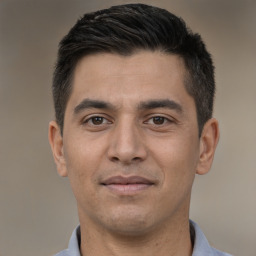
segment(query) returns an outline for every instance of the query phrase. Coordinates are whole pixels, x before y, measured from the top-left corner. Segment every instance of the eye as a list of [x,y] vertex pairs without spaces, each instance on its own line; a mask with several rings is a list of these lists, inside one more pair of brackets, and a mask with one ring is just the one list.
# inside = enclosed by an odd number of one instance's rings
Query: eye
[[169,122],[172,122],[166,118],[162,116],[155,116],[153,117],[152,117],[149,119],[148,120],[146,123],[154,125],[163,125]]
[[107,119],[101,116],[92,116],[90,117],[89,117],[85,120],[83,122],[84,125],[95,126],[100,126],[104,125],[109,124],[112,122]]
[[157,125],[162,125],[163,124],[167,121],[166,118],[159,116],[154,117],[152,118],[152,122]]
[[96,125],[100,125],[104,123],[105,121],[106,123],[106,119],[102,117],[98,116],[96,116],[91,118],[87,121],[91,122],[91,124]]

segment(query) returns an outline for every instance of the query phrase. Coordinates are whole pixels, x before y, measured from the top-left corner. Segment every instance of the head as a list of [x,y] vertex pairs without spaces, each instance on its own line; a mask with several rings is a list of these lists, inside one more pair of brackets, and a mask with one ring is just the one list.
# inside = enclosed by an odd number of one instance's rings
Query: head
[[200,136],[204,125],[212,116],[215,89],[214,74],[214,68],[210,54],[208,53],[202,40],[199,34],[192,33],[186,26],[184,21],[166,10],[159,8],[141,4],[129,4],[127,5],[115,6],[108,9],[86,14],[80,19],[60,43],[57,62],[53,80],[53,92],[56,120],[63,133],[65,110],[72,91],[72,87],[74,71],[80,60],[85,56],[100,53],[113,53],[125,56],[129,56],[141,50],[153,51],[159,51],[166,54],[173,54],[182,57],[186,70],[184,77],[184,85],[189,95],[193,97],[196,107],[199,137]]
[[192,186],[195,174],[203,174],[209,171],[218,139],[218,125],[216,120],[211,118],[214,90],[213,68],[211,60],[199,36],[188,31],[182,20],[162,9],[143,5],[123,5],[85,15],[61,42],[54,78],[53,90],[56,112],[56,121],[50,122],[49,137],[58,171],[61,176],[68,176],[77,201],[81,226],[90,226],[89,230],[96,230],[99,236],[106,231],[117,234],[134,235],[153,233],[169,229],[167,233],[180,226],[180,222],[188,222],[189,205]]

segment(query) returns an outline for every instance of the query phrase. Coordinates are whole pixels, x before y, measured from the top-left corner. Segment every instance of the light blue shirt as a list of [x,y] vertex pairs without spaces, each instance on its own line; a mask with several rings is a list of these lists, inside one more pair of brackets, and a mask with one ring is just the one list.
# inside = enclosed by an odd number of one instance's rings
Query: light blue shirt
[[[194,229],[195,233],[194,242],[194,246],[192,256],[231,256],[230,254],[222,252],[210,246],[205,236],[202,231],[196,223],[192,221],[190,221],[190,223]],[[80,240],[80,227],[78,226],[73,232],[71,237],[69,243],[68,249],[62,251],[55,255],[56,256],[81,256],[79,248]]]

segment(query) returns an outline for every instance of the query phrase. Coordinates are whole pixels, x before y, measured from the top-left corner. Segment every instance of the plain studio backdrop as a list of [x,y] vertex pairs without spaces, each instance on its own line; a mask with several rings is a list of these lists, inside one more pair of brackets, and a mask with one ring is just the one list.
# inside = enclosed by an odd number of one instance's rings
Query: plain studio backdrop
[[[131,1],[111,0],[93,0],[1,0],[0,5],[0,256],[40,256],[51,255],[66,247],[72,231],[78,223],[76,204],[67,179],[57,176],[47,137],[49,121],[54,118],[51,91],[51,82],[53,69],[56,58],[58,42],[83,13],[123,3],[131,3]],[[256,160],[256,49],[256,1],[216,0],[170,0],[144,1],[140,2],[165,8],[183,18],[192,30],[201,34],[213,56],[216,67],[217,94],[214,116],[220,121],[221,137],[212,169],[208,175],[196,177],[192,195],[191,218],[198,222],[213,246],[236,255],[256,256]]]

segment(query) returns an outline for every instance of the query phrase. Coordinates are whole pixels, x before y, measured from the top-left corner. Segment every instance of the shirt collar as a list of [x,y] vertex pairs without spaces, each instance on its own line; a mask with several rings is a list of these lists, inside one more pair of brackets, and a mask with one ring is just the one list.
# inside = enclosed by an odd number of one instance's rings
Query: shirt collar
[[[231,256],[231,255],[219,251],[211,247],[202,231],[196,223],[192,221],[190,221],[190,225],[191,229],[192,240],[194,240],[194,246],[192,256],[206,256],[204,255],[211,256]],[[57,256],[81,256],[80,251],[80,242],[81,238],[80,227],[79,225],[73,232],[70,240],[68,249],[56,255]],[[193,232],[194,234],[193,236],[192,234]]]

